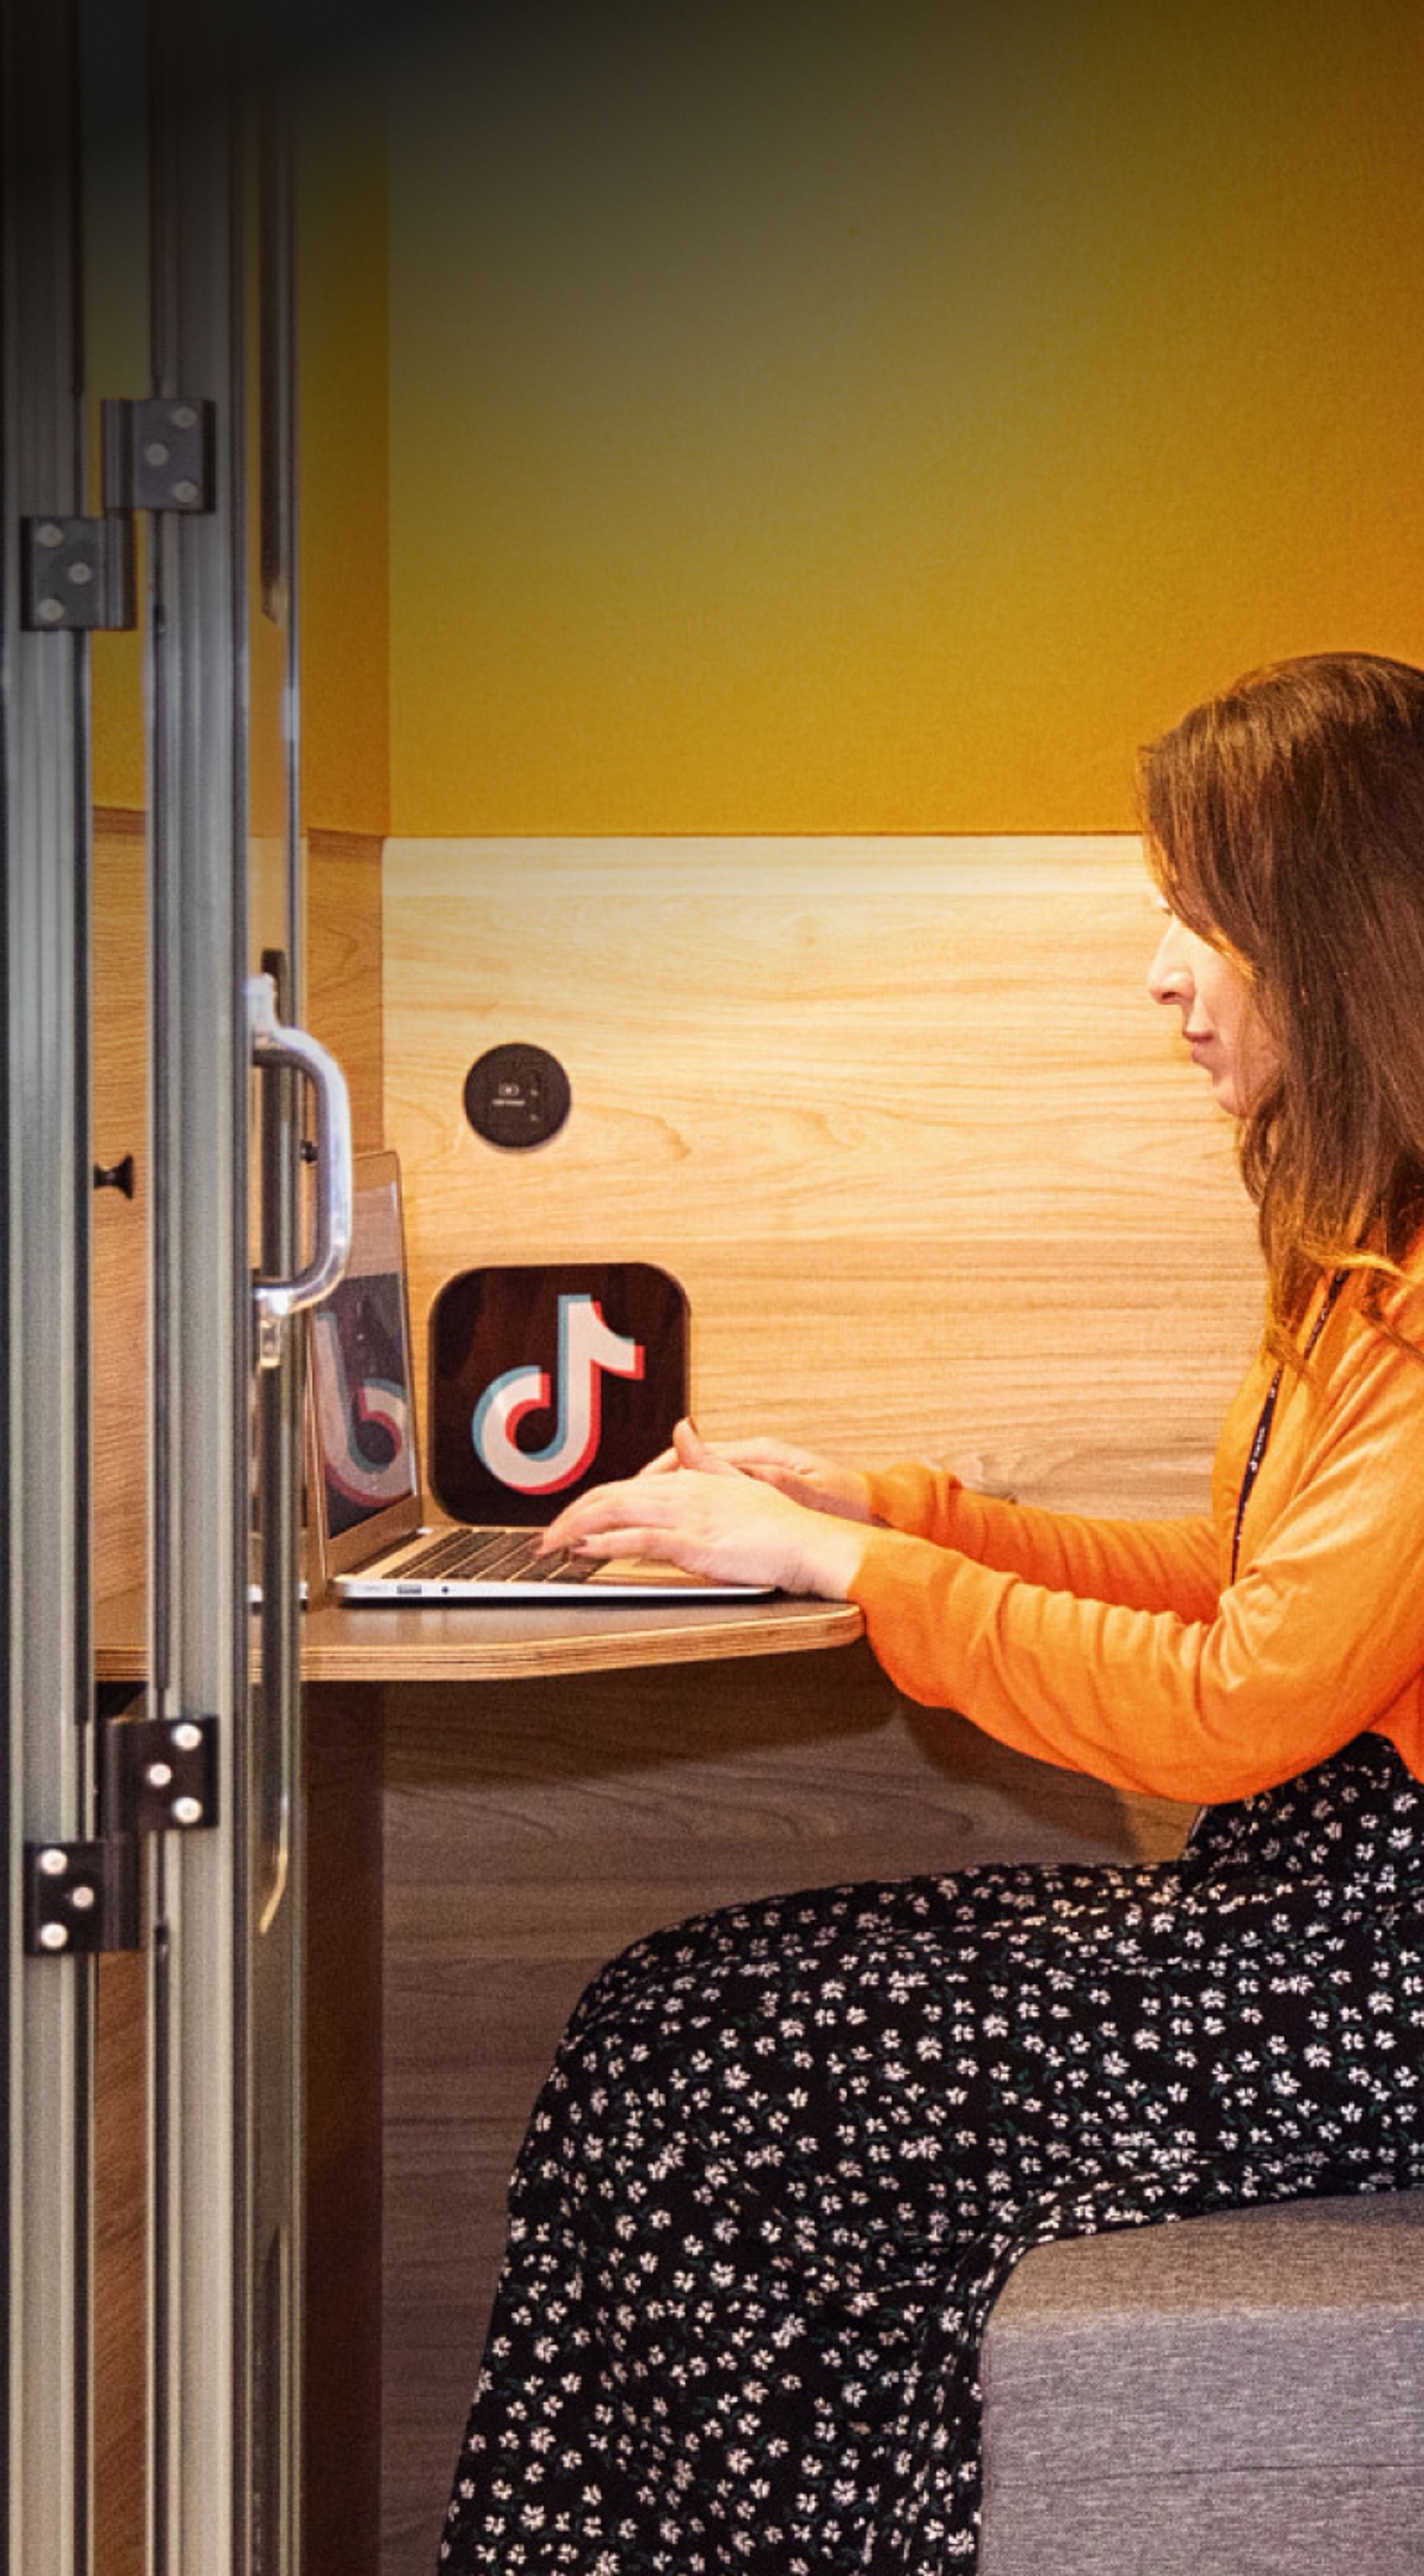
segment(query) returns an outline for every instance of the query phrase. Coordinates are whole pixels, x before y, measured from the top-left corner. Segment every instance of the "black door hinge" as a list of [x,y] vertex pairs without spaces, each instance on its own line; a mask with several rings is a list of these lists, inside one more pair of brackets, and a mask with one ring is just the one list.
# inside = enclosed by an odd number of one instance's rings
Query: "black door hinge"
[[141,399],[106,398],[102,404],[103,496],[105,511],[133,513],[139,511],[211,512],[215,506],[216,406],[212,400],[157,397]]
[[216,506],[216,404],[207,398],[157,397],[138,399],[107,399],[102,403],[103,516],[85,517],[39,514],[20,521],[21,625],[25,631],[116,631],[136,625],[134,514],[141,510],[193,514],[211,512]]
[[29,517],[21,521],[20,573],[21,577],[20,623],[26,631],[117,631],[136,624],[133,521],[116,514],[93,518]]
[[158,1831],[192,1831],[217,1825],[218,1724],[212,1717],[140,1718],[117,1715],[105,1721],[102,1737],[101,1813],[107,1831],[122,1836]]
[[28,1954],[54,1956],[83,1955],[139,1948],[141,1921],[139,1846],[135,1837],[111,1836],[97,1841],[65,1843],[26,1843],[24,1855],[24,1947]]
[[135,1718],[120,1714],[101,1719],[101,1838],[92,1841],[26,1843],[24,1948],[33,1955],[88,1954],[138,1948],[142,1937],[140,1837],[154,1831],[190,1832],[214,1827],[218,1820],[218,1722],[211,1717]]

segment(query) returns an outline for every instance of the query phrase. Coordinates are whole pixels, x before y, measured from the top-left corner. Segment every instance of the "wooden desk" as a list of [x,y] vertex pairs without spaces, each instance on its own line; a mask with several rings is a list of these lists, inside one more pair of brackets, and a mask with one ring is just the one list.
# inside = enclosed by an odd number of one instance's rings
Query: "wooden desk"
[[[852,1643],[864,1633],[861,1613],[852,1605],[776,1595],[744,1603],[701,1603],[674,1595],[665,1603],[601,1607],[589,1603],[544,1607],[350,1608],[326,1601],[303,1617],[302,1674],[312,1683],[486,1682],[811,1651]],[[96,1621],[96,1671],[100,1682],[141,1678],[145,1660],[145,1601],[133,1590],[100,1604]]]

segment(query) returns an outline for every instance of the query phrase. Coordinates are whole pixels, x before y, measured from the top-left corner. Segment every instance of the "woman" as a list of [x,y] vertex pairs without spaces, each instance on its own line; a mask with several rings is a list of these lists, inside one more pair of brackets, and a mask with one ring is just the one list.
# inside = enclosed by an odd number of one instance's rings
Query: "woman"
[[1390,2189],[1424,2180],[1424,677],[1409,666],[1362,655],[1310,657],[1259,673],[1190,715],[1143,756],[1142,807],[1150,859],[1169,917],[1149,978],[1239,1130],[1243,1175],[1257,1203],[1268,1279],[1265,1347],[1223,1428],[1210,1516],[1173,1524],[1099,1521],[1014,1507],[917,1464],[868,1475],[765,1440],[714,1453],[685,1425],[658,1471],[584,1497],[547,1534],[589,1555],[643,1551],[706,1572],[856,1600],[878,1659],[908,1696],[961,1712],[1009,1745],[1123,1786],[1204,1803],[1180,1861],[1136,1868],[1001,1868],[767,1901],[658,1934],[613,1963],[584,1997],[535,2116],[513,2189],[511,2247],[442,2548],[445,2568],[619,2576],[951,2569],[974,2563],[979,2497],[976,2356],[988,2310],[1014,2259],[1046,2239],[1295,2195]]

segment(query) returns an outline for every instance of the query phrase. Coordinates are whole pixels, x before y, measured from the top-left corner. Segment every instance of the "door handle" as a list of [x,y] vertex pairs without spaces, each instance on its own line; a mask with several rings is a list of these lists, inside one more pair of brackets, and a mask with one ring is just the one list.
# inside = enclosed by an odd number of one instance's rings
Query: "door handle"
[[317,1116],[316,1151],[317,1193],[315,1239],[311,1261],[290,1280],[256,1279],[257,1361],[262,1368],[276,1367],[281,1360],[283,1327],[293,1313],[318,1303],[342,1277],[351,1249],[354,1189],[350,1103],[345,1077],[333,1056],[306,1031],[282,1024],[277,1017],[275,984],[269,974],[251,977],[246,986],[253,1058],[257,1066],[289,1066],[303,1073],[313,1085]]

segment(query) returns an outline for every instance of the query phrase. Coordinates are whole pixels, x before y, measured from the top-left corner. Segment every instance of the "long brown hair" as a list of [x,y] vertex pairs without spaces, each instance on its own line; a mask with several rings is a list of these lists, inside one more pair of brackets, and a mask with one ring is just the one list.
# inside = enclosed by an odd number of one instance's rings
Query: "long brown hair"
[[1150,863],[1171,910],[1198,934],[1228,949],[1252,977],[1259,1014],[1280,1057],[1280,1070],[1244,1115],[1238,1140],[1243,1179],[1257,1205],[1268,1279],[1268,1341],[1285,1357],[1315,1287],[1338,1268],[1367,1270],[1366,1307],[1378,1316],[1384,1288],[1424,1224],[1424,671],[1386,658],[1354,653],[1307,656],[1255,671],[1187,716],[1142,753],[1139,794]]

